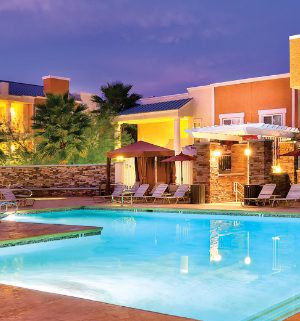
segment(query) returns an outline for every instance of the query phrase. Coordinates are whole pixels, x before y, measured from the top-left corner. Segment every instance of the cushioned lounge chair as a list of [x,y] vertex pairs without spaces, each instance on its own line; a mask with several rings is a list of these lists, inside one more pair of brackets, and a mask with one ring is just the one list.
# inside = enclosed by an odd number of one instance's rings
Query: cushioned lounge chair
[[244,206],[246,201],[255,203],[255,205],[266,205],[266,203],[271,201],[272,197],[273,194],[276,187],[276,184],[265,184],[259,194],[258,197],[254,198],[244,198],[243,203]]
[[285,203],[285,205],[293,205],[296,201],[300,199],[300,184],[293,184],[290,188],[289,192],[288,193],[285,198],[276,198],[272,199],[272,206],[278,205],[281,203]]
[[179,200],[186,200],[187,198],[187,196],[186,196],[189,190],[190,186],[187,184],[183,184],[178,186],[174,194],[170,196],[166,196],[158,197],[164,201],[166,200],[169,201],[170,204],[172,200],[175,200],[176,205],[177,204]]
[[35,200],[31,198],[17,198],[11,189],[7,189],[7,188],[5,189],[0,189],[0,193],[2,197],[2,199],[6,201],[7,202],[15,203],[19,206],[33,206]]

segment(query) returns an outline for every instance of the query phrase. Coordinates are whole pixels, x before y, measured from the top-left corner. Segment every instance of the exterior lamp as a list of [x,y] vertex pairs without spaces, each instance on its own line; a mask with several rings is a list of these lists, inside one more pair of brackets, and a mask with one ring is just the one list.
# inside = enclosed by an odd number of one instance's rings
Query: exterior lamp
[[124,157],[123,156],[119,156],[116,158],[118,162],[120,162],[124,161]]
[[278,166],[273,166],[273,173],[281,173],[282,171],[282,167],[281,169],[280,165],[276,165]]
[[216,157],[220,157],[221,155],[221,151],[220,150],[217,150],[213,151],[213,156]]
[[247,156],[250,156],[251,154],[251,149],[247,148],[244,150],[244,154]]

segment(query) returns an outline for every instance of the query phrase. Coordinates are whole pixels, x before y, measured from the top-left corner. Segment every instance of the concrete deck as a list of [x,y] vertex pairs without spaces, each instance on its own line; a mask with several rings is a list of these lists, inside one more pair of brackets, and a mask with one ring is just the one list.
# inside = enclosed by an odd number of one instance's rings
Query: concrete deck
[[0,320],[7,321],[97,321],[176,321],[192,321],[192,319],[183,318],[130,308],[109,304],[93,301],[76,298],[60,295],[4,285],[0,285]]
[[91,226],[77,226],[69,225],[49,224],[27,223],[8,221],[0,221],[0,247],[5,247],[17,245],[41,242],[46,239],[49,240],[54,240],[68,238],[72,238],[82,236],[101,234],[102,228]]

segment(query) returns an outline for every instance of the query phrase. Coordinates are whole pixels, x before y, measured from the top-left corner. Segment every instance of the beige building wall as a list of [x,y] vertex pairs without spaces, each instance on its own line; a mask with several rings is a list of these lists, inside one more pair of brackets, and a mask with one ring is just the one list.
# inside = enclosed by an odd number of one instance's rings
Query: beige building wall
[[300,35],[290,36],[290,84],[291,88],[298,89],[299,91],[300,87]]

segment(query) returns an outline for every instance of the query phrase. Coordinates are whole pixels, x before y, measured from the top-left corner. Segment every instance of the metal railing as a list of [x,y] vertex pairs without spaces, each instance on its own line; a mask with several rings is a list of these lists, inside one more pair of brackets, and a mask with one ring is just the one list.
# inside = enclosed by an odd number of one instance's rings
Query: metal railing
[[233,192],[235,195],[236,202],[240,201],[239,200],[239,196],[243,198],[244,196],[244,187],[241,183],[237,182],[233,182]]
[[219,157],[219,171],[222,172],[231,171],[231,155],[223,155]]

